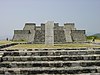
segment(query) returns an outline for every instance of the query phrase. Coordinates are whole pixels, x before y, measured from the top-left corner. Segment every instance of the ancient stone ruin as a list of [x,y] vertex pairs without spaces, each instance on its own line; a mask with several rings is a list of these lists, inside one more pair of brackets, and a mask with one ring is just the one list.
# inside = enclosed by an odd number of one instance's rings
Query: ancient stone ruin
[[[22,48],[18,48],[12,49],[14,48],[8,49],[10,48],[6,49],[3,48],[19,44],[17,43],[11,43],[13,44],[9,44],[0,46],[0,75],[100,75],[100,48],[95,48],[91,47],[87,48],[88,47],[76,48],[55,48],[32,48],[26,49]],[[64,43],[78,41],[82,41],[82,42],[86,40],[85,35],[85,30],[76,30],[75,26],[74,28],[74,23],[67,23],[63,25],[65,26],[59,26],[58,23],[54,23],[53,21],[48,21],[48,22],[44,24],[42,22],[41,26],[37,26],[33,23],[26,23],[24,28],[22,29],[24,30],[15,30],[13,40],[25,40],[29,42],[34,43],[41,44],[39,43],[47,44]]]
[[72,48],[55,49],[51,48],[53,49],[49,49],[45,48],[47,49],[12,49],[14,50],[2,49],[0,51],[0,75],[100,75],[100,48],[76,48],[74,49],[75,48],[70,49]]
[[81,42],[86,41],[86,36],[85,38],[86,34],[85,36],[85,30],[76,30],[75,25],[74,23],[65,23],[64,25],[60,25],[57,23],[52,22],[54,21],[49,21],[46,23],[42,23],[41,26],[39,26],[34,23],[26,23],[23,29],[24,30],[14,30],[14,33],[13,40],[25,40],[25,41],[37,44],[45,44],[43,43],[48,44],[54,44],[52,43],[56,44],[58,43],[63,44],[69,42],[79,42],[77,41]]

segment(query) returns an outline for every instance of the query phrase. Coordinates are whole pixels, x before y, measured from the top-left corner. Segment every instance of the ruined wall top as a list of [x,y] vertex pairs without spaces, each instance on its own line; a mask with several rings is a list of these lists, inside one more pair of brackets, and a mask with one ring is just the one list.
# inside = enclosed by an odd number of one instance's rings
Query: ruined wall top
[[36,23],[25,23],[25,25],[36,25]]
[[64,28],[67,30],[76,30],[75,25],[74,23],[64,23]]
[[64,25],[76,25],[73,23],[64,23]]
[[85,30],[73,30],[70,32],[75,33],[81,33],[85,34],[86,33]]
[[14,30],[14,34],[30,34],[31,33],[30,30]]
[[[24,26],[23,30],[30,30],[31,27],[31,29],[40,30],[45,30],[45,24],[47,23],[41,23],[40,25],[36,25],[36,23],[25,23],[25,28]],[[73,23],[64,23],[63,25],[59,25],[59,23],[54,23],[54,30],[61,30],[65,28],[67,30],[75,30],[75,24]],[[49,21],[47,22],[52,22],[50,21]]]
[[[41,23],[40,25],[36,25],[36,23],[25,23],[25,25],[23,29],[24,30],[25,30],[27,31],[23,31],[19,30],[20,31],[16,30],[13,32],[16,34],[22,34],[29,33],[27,30],[30,30],[31,33],[35,31],[33,30],[45,30],[45,27],[46,23]],[[64,30],[62,29],[71,30],[76,30],[75,25],[74,23],[64,23],[63,25],[59,25],[59,23],[54,23],[54,20],[53,22],[54,26],[53,29],[56,30]],[[49,22],[50,23],[53,21],[48,21],[47,24]]]

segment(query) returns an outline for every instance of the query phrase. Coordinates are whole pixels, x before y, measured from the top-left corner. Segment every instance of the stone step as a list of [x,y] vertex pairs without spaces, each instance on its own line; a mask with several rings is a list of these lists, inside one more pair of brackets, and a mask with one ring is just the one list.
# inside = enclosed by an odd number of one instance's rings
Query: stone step
[[[7,71],[7,72],[3,71],[0,72],[1,75],[100,75],[100,73],[80,73],[80,71],[79,71],[79,74],[78,74],[78,72],[75,72],[75,74],[74,74],[74,71],[73,74],[70,73],[70,72],[64,73],[64,74],[60,73],[59,74],[55,74],[55,72],[51,74],[47,74],[46,72],[41,73],[41,72],[35,71],[35,73],[31,71],[26,71],[26,72],[23,72],[23,71]],[[49,73],[49,72],[48,72]],[[34,74],[33,73],[34,73]],[[40,73],[40,74],[39,74]]]
[[[47,74],[43,73],[45,74],[36,74],[33,75],[94,75],[100,75],[100,73],[88,73],[76,74]],[[23,74],[17,74],[20,75],[25,75]],[[28,74],[31,75],[33,74]]]
[[[34,74],[35,75],[100,75],[100,73],[88,73],[76,74],[47,74],[43,73],[45,74]],[[17,74],[20,75],[25,75],[23,74]],[[32,75],[33,75],[33,74],[29,74]]]
[[90,69],[98,69],[99,72],[100,68],[100,67],[96,66],[86,67],[76,66],[78,67],[62,67],[58,68],[54,67],[38,67],[26,68],[0,68],[0,72],[2,70],[42,70],[40,71],[45,70],[77,70]]
[[3,53],[3,56],[30,56],[28,55],[33,56],[31,55],[35,56],[39,56],[37,55],[42,56],[51,56],[55,55],[53,56],[66,55],[87,55],[100,54],[100,50],[95,50],[91,51],[93,50],[86,51],[82,50],[84,51],[78,51],[80,50],[76,51],[78,50],[74,51],[57,51],[59,52],[55,51],[40,51],[42,52],[36,51],[6,51],[2,52],[4,51],[0,52],[1,53]]
[[62,63],[58,61],[60,63],[54,62],[49,62],[51,63],[45,62],[44,63],[38,62],[39,63],[33,62],[4,62],[0,63],[0,68],[5,67],[6,68],[17,67],[15,68],[20,67],[18,68],[25,67],[23,68],[27,67],[29,68],[30,67],[70,67],[68,68],[73,67],[92,67],[90,66],[94,67],[93,66],[99,67],[100,65],[100,61],[98,62],[64,62]]
[[[57,51],[62,50],[60,51],[65,50],[70,50],[68,51],[75,50],[73,51],[78,50],[87,50],[85,51],[90,50],[100,50],[100,48],[94,48],[96,47],[92,48],[83,47],[81,48],[39,48],[27,49],[1,49],[0,51],[52,51],[59,50]],[[60,46],[58,45],[60,44],[56,45],[54,46]]]
[[100,73],[100,67],[77,67],[65,68],[67,67],[61,68],[57,68],[43,67],[39,67],[35,68],[0,68],[0,73],[8,72],[9,73],[15,72],[16,74],[16,72],[22,74],[27,74],[25,73],[30,74],[75,74],[88,73]]
[[[72,51],[81,50],[87,50],[85,51],[90,50],[100,50],[100,48],[88,48],[84,47],[82,48],[39,48],[27,49],[1,49],[0,51],[59,51],[68,50],[66,51],[70,50],[68,51],[74,50]],[[59,44],[58,45],[59,47]],[[57,46],[57,45],[56,44],[56,46]]]
[[76,64],[80,65],[78,64],[82,65],[86,65],[86,64],[91,66],[92,65],[96,66],[100,66],[100,60],[98,61],[86,61],[82,60],[84,61],[30,61],[32,62],[28,61],[24,62],[25,61],[17,62],[18,61],[10,62],[12,61],[8,62],[10,61],[5,62],[1,62],[0,64],[63,64],[61,65],[65,64],[63,65],[72,64]]
[[87,61],[82,60],[78,61],[28,61],[24,62],[24,61],[19,62],[15,61],[14,62],[10,61],[5,61],[0,63],[42,63],[40,64],[45,63],[100,63],[100,60],[94,60],[96,61],[92,60],[88,60],[90,61],[85,60]]
[[83,61],[88,60],[86,61],[91,60],[100,60],[100,55],[75,55],[71,56],[65,55],[63,56],[45,56],[47,57],[43,56],[9,56],[1,57],[1,61],[74,61],[85,60]]
[[96,57],[100,57],[100,55],[98,54],[94,54],[92,55],[65,55],[53,56],[28,56],[30,55],[24,56],[10,56],[12,55],[6,56],[1,56],[4,58],[11,58],[9,57],[15,58],[20,57],[21,58],[25,58],[23,57],[28,58],[28,57],[39,58],[44,58],[49,57],[47,58],[52,57],[94,57],[92,56]]
[[57,75],[61,74],[65,75],[72,74],[77,74],[75,75],[81,74],[79,75],[83,74],[88,75],[88,74],[92,74],[94,75],[99,73],[100,75],[100,49],[96,48],[97,49],[92,48],[87,50],[88,49],[84,49],[80,48],[82,49],[72,49],[74,50],[70,49],[25,49],[17,50],[19,49],[11,50],[0,50],[0,75],[29,75],[27,74],[32,75],[36,75],[41,74],[46,75],[50,74],[52,75],[59,74]]

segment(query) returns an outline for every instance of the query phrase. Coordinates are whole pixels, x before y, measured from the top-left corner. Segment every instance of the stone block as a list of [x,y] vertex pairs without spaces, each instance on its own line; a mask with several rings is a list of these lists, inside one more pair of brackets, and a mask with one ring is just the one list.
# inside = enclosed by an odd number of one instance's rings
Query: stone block
[[53,45],[54,43],[54,22],[52,21],[48,21],[45,25],[45,44],[48,45]]
[[86,40],[85,30],[72,30],[71,32],[72,40],[76,42],[81,42],[81,41],[85,42]]

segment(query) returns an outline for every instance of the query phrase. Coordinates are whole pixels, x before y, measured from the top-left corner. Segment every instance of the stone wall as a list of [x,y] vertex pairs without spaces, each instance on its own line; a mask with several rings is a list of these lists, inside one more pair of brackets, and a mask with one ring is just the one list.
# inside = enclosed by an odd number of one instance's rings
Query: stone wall
[[45,42],[45,30],[36,30],[34,39],[33,43],[37,44],[41,44]]
[[[34,23],[26,23],[23,29],[24,30],[15,30],[14,33],[13,40],[20,40],[24,39],[28,41],[28,42],[37,43],[43,43],[47,42],[51,43],[49,42],[54,41],[54,43],[62,43],[78,41],[86,41],[86,39],[85,30],[76,30],[75,25],[74,23],[65,23],[64,26],[59,26],[59,23],[55,23],[52,21],[50,21],[46,23],[41,23],[41,26],[36,26],[36,24]],[[46,26],[49,25],[48,27]],[[51,30],[50,28],[51,26]]]
[[14,30],[14,34],[30,34],[31,33],[30,30]]
[[15,41],[27,41],[28,42],[30,34],[14,34],[13,39]]
[[72,40],[75,41],[86,41],[86,39],[85,30],[72,30],[71,32]]
[[64,30],[54,30],[54,43],[57,43],[55,44],[60,43],[65,43],[66,41],[65,34]]
[[45,23],[41,23],[41,30],[45,30]]
[[73,23],[65,23],[64,25],[64,29],[66,40],[66,42],[73,42],[71,34],[71,30],[75,30],[76,28],[75,29],[75,24]]
[[68,30],[75,30],[76,28],[75,29],[75,24],[73,23],[65,23],[64,26],[65,29]]
[[65,34],[66,42],[73,42],[71,34],[71,30],[68,30],[64,29]]
[[23,29],[24,30],[30,30],[32,33],[35,29],[36,25],[35,23],[26,23]]
[[25,30],[30,30],[31,33],[28,38],[28,42],[33,42],[34,40],[35,33],[36,25],[35,23],[26,23],[24,28],[22,29]]
[[14,34],[13,39],[14,40],[26,41],[29,40],[29,37],[31,33],[29,30],[14,30]]

